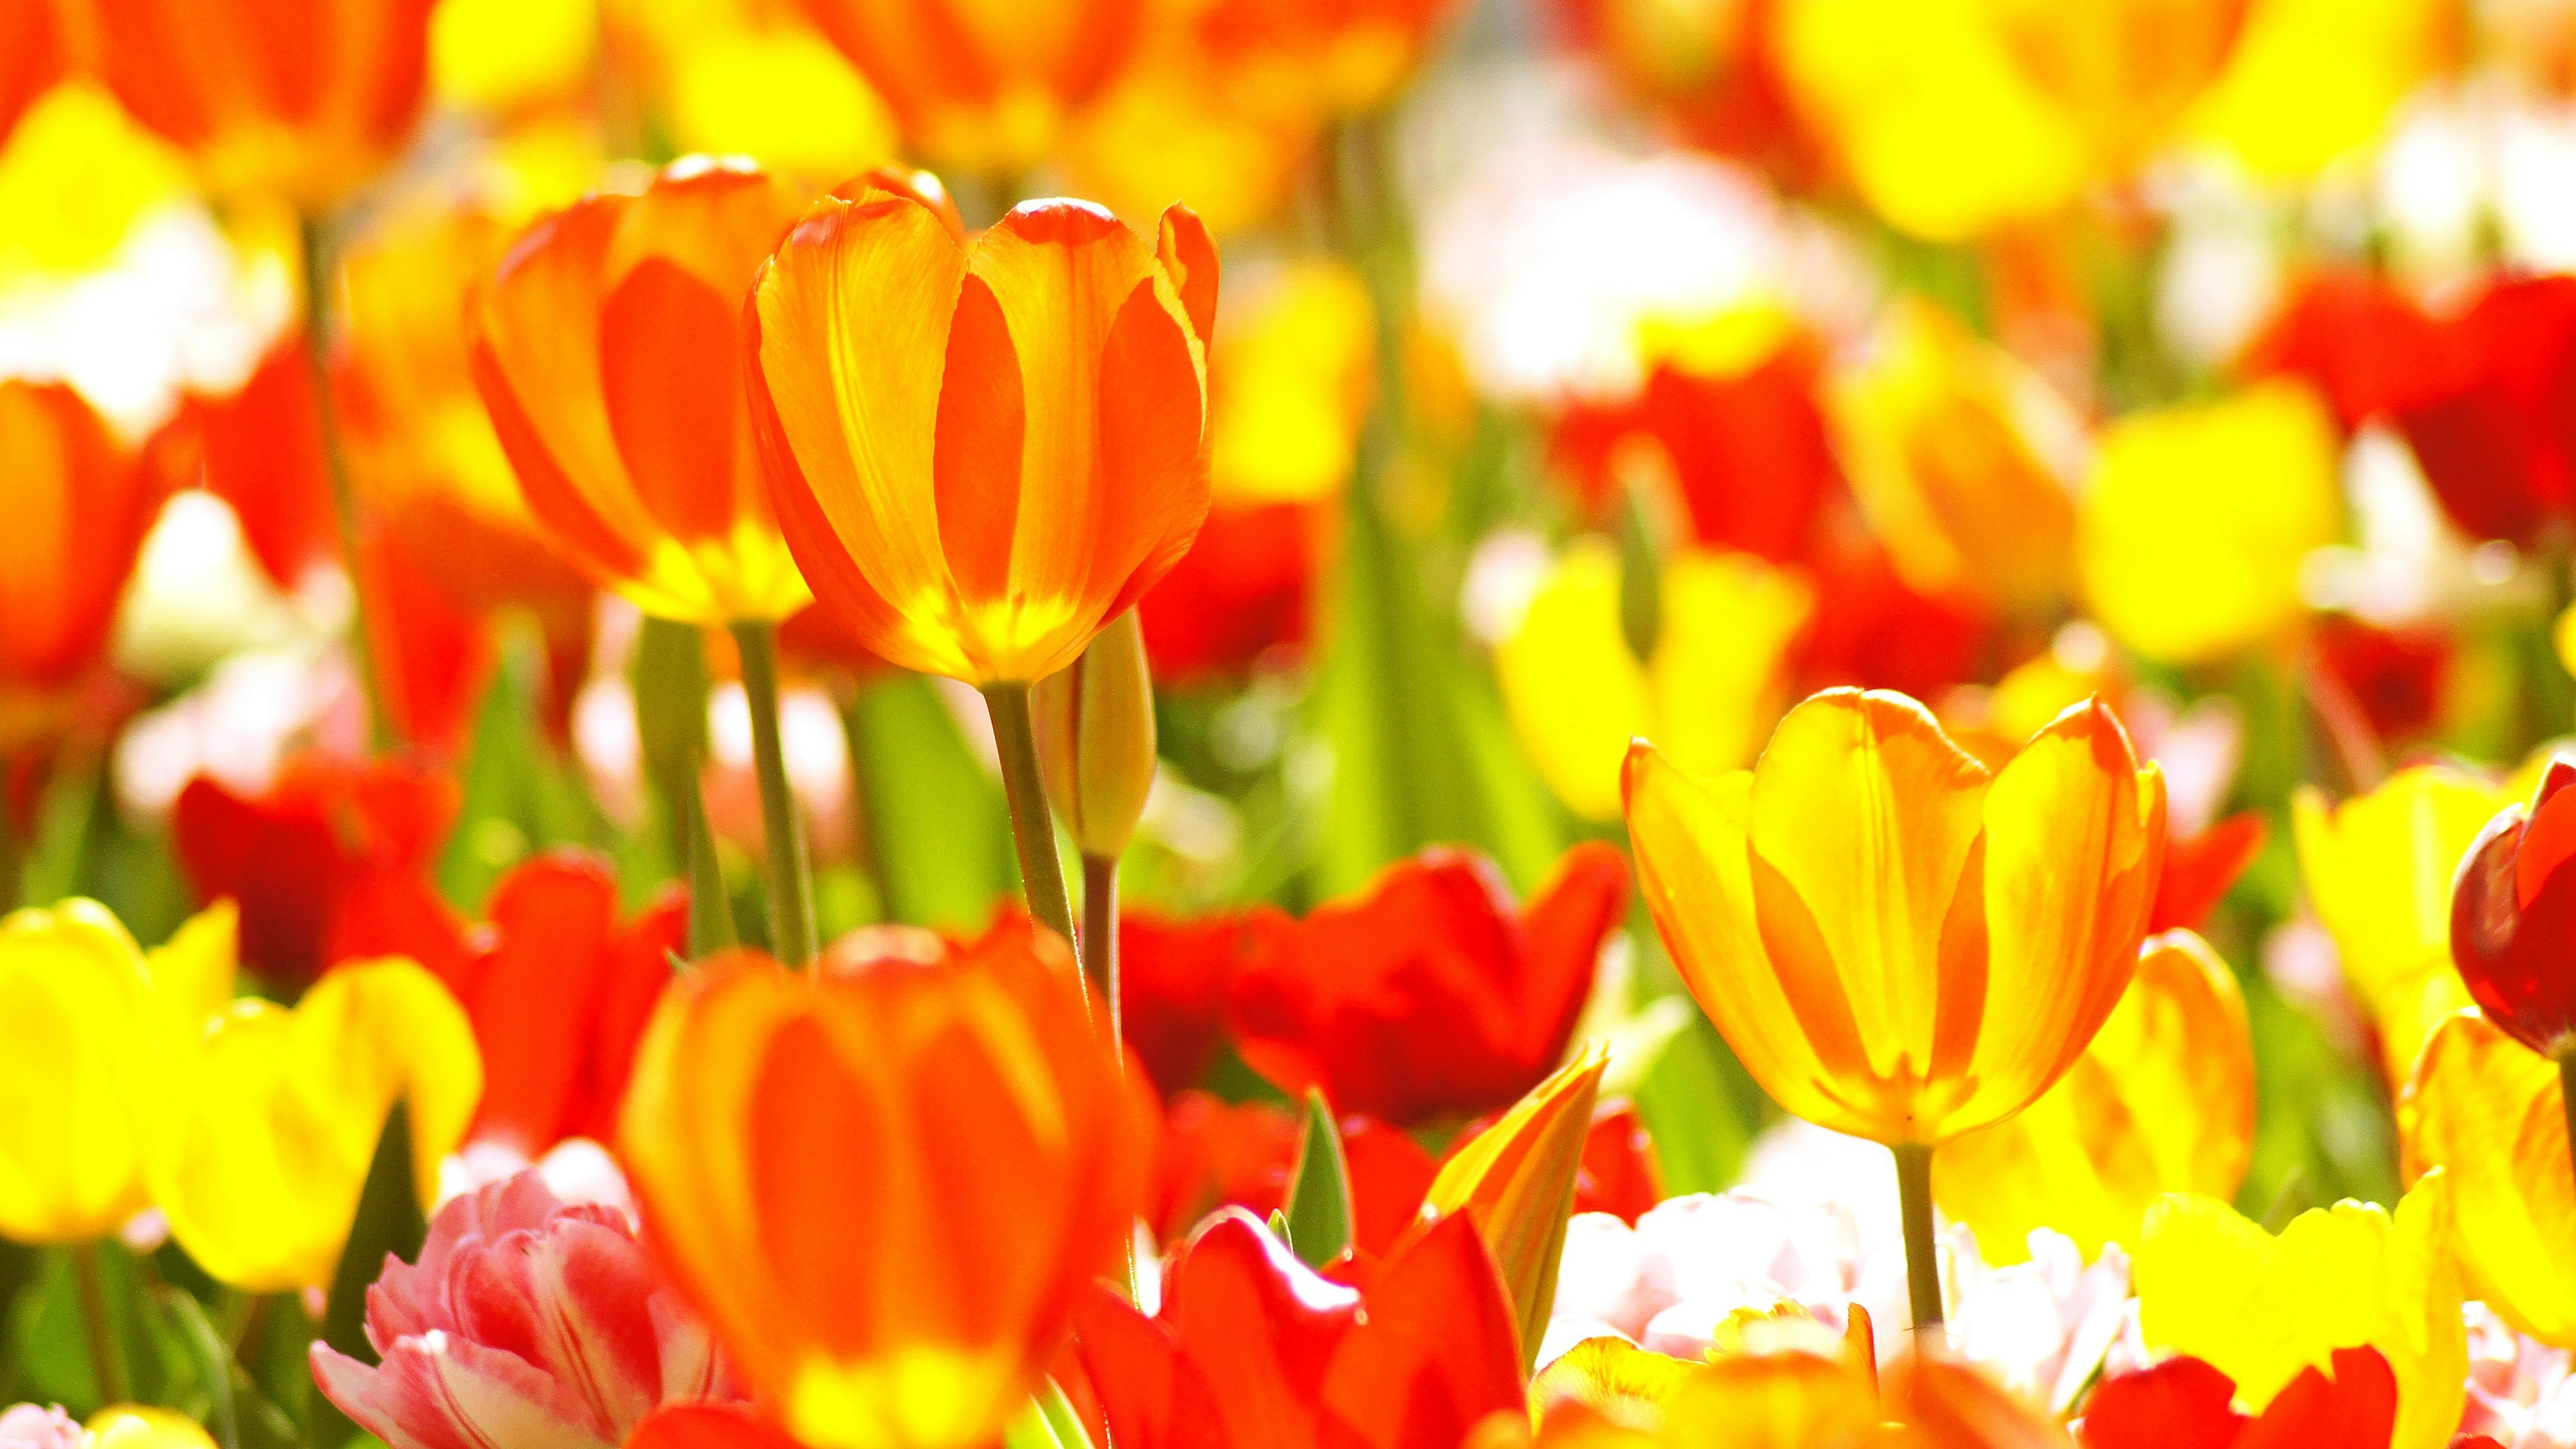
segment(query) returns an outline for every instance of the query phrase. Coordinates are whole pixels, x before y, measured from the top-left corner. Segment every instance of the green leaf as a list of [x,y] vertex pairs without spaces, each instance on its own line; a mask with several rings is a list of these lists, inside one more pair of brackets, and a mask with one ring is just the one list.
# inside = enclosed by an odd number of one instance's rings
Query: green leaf
[[[544,662],[542,643],[531,631],[517,631],[508,640],[478,710],[472,748],[461,773],[462,799],[457,823],[440,860],[437,877],[443,896],[460,911],[478,912],[499,877],[533,853],[558,845],[617,846],[620,838],[609,830],[576,765],[557,748],[540,717],[538,699]],[[659,860],[620,859],[621,875],[647,881],[660,878]]]
[[1760,1092],[1705,1017],[1694,1012],[1688,1024],[1672,1036],[1635,1091],[1636,1106],[1648,1130],[1666,1193],[1720,1192],[1735,1184],[1745,1154],[1760,1126]]
[[180,1329],[185,1350],[190,1355],[205,1398],[200,1418],[221,1449],[240,1449],[240,1434],[235,1404],[233,1359],[220,1336],[195,1298],[174,1288],[164,1288],[158,1296],[166,1314]]
[[351,1228],[330,1287],[320,1336],[327,1345],[368,1365],[380,1361],[365,1333],[366,1289],[376,1280],[388,1255],[416,1262],[428,1231],[415,1182],[407,1102],[397,1102],[388,1114],[365,1180]]
[[1355,1216],[1347,1167],[1335,1121],[1320,1090],[1308,1090],[1305,1123],[1296,1160],[1287,1183],[1283,1209],[1290,1244],[1301,1260],[1318,1269],[1341,1255],[1353,1242]]
[[988,921],[996,901],[1016,889],[1017,871],[1007,811],[999,781],[973,754],[930,679],[905,673],[863,686],[844,710],[859,806],[889,920],[934,927],[979,928]]

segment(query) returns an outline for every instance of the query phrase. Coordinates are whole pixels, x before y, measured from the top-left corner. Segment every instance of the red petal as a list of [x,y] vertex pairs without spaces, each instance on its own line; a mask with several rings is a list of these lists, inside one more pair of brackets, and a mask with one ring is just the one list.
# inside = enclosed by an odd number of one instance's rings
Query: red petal
[[1635,1106],[1624,1098],[1610,1097],[1599,1101],[1587,1136],[1578,1173],[1574,1212],[1608,1212],[1633,1226],[1639,1216],[1661,1202],[1665,1193],[1646,1127]]
[[2313,1366],[2304,1368],[2235,1442],[2234,1449],[2388,1449],[2396,1420],[2397,1388],[2391,1367],[2376,1348],[2362,1347],[2334,1350],[2332,1381]]
[[2164,868],[2149,919],[2148,934],[2183,928],[2197,929],[2263,847],[2268,831],[2263,816],[2248,810],[2224,819],[2197,835],[2168,841]]
[[802,1449],[801,1445],[785,1432],[758,1418],[747,1405],[692,1402],[667,1404],[644,1419],[627,1439],[623,1449]]
[[1173,1334],[1182,1352],[1216,1391],[1218,1416],[1234,1449],[1308,1449],[1317,1442],[1319,1396],[1336,1351],[1352,1332],[1360,1311],[1358,1294],[1328,1282],[1294,1258],[1279,1241],[1239,1210],[1227,1210],[1202,1227],[1178,1253],[1170,1271],[1159,1319]]
[[1469,1429],[1491,1412],[1522,1409],[1525,1394],[1516,1321],[1490,1252],[1464,1214],[1445,1219],[1379,1270],[1368,1294],[1366,1323],[1350,1335],[1335,1355],[1324,1386],[1324,1404],[1361,1443],[1376,1449],[1445,1449],[1463,1442]]
[[583,856],[555,853],[518,866],[497,885],[486,908],[497,936],[464,1000],[485,1062],[485,1088],[472,1135],[507,1142],[533,1160],[564,1137],[590,1045],[589,1032],[605,982],[617,901],[615,884],[604,864]]
[[2195,1357],[2176,1357],[2146,1369],[2109,1378],[2095,1388],[2080,1428],[2079,1441],[2088,1449],[2229,1449],[2249,1421],[2232,1407],[2234,1381],[2213,1366]]

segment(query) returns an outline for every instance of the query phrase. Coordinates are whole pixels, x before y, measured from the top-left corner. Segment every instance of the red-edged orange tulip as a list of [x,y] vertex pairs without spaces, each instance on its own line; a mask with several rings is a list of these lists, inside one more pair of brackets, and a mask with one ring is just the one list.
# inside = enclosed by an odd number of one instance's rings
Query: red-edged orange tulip
[[1838,690],[1815,696],[1789,713],[1755,767],[1703,782],[1686,777],[1643,741],[1627,763],[1627,813],[1646,899],[1684,980],[1756,1079],[1788,1110],[1832,1128],[1891,1144],[1936,1144],[2027,1107],[2080,1056],[2129,983],[2155,892],[2166,834],[2163,774],[2137,762],[2124,729],[2098,701],[2070,707],[1997,773],[1958,749],[1920,705],[1899,695]]
[[430,0],[93,0],[87,7],[96,29],[96,71],[137,119],[192,154],[212,191],[274,196],[310,213],[327,209],[376,173],[406,146],[422,109],[425,90]]
[[1064,0],[1036,7],[999,0],[801,0],[806,15],[860,69],[894,113],[899,126],[921,152],[944,166],[994,175],[1021,171],[1047,158],[1067,114],[1094,96],[1115,75],[1136,44],[1146,16],[1146,0]]
[[[814,590],[874,652],[899,665],[983,685],[1037,680],[1070,664],[1105,623],[1135,603],[1187,550],[1207,507],[1204,339],[1214,317],[1217,260],[1204,230],[1185,208],[1167,210],[1152,245],[1102,210],[1076,201],[1028,202],[973,239],[915,186],[873,177],[815,204],[763,269],[745,314],[756,420],[782,526]],[[863,318],[869,345],[849,345]]]
[[710,626],[787,617],[810,598],[780,535],[753,454],[735,320],[754,272],[801,210],[802,197],[747,163],[690,158],[667,167],[641,195],[597,194],[536,222],[513,245],[470,308],[474,378],[537,524],[558,552],[591,578],[658,617]]
[[122,445],[84,400],[65,385],[0,380],[0,500],[10,524],[0,531],[0,695],[49,692],[70,683],[102,658],[118,600],[163,498],[164,474],[144,453]]
[[750,954],[712,962],[668,991],[646,1035],[621,1125],[621,1145],[665,1256],[756,1390],[795,1436],[818,1449],[975,1449],[996,1442],[1059,1345],[1085,1285],[1118,1262],[1149,1172],[1153,1109],[1140,1080],[1129,1079],[1082,999],[1081,981],[1063,943],[1015,920],[961,951],[919,933],[886,936],[872,960],[837,952],[817,973],[792,973]]

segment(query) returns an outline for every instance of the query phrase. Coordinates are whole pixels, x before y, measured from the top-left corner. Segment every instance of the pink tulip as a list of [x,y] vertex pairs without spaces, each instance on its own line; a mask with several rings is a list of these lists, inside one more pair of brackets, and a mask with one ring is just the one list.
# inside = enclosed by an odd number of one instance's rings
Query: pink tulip
[[320,1389],[354,1421],[395,1449],[491,1449],[496,1446],[545,1445],[550,1449],[615,1449],[647,1415],[664,1402],[742,1399],[746,1393],[706,1326],[658,1274],[623,1213],[607,1206],[562,1204],[532,1170],[451,1200],[437,1213],[416,1266],[389,1257],[382,1276],[368,1292],[366,1330],[383,1363],[372,1368],[316,1342],[310,1360]]

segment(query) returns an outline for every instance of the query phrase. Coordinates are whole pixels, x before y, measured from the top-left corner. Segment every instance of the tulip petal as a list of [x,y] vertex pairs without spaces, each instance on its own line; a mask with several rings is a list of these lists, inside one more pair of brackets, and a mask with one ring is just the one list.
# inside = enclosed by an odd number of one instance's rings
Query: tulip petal
[[2576,1346],[2576,1264],[2570,1263],[2562,1245],[2576,1240],[2576,1185],[2571,1185],[2568,1137],[2559,1071],[2549,1060],[2531,1052],[2476,1012],[2463,1012],[2444,1021],[2426,1043],[2399,1108],[2409,1176],[2440,1168],[2449,1181],[2459,1228],[2452,1239],[2469,1293],[2487,1303],[2519,1330],[2556,1346]]
[[617,1439],[600,1433],[571,1388],[512,1354],[443,1331],[396,1343],[372,1370],[316,1342],[311,1364],[320,1389],[350,1418],[395,1449],[488,1449],[495,1445],[544,1444],[573,1449],[614,1449]]
[[1459,1443],[1488,1413],[1525,1408],[1521,1349],[1513,1309],[1485,1242],[1463,1213],[1443,1220],[1383,1265],[1367,1295],[1367,1317],[1338,1347],[1321,1386],[1321,1404],[1369,1449]]
[[1175,203],[1163,212],[1158,224],[1156,256],[1182,303],[1192,334],[1204,349],[1213,333],[1218,295],[1219,266],[1217,253],[1205,223],[1188,207]]
[[1232,1449],[1294,1449],[1319,1442],[1319,1394],[1359,1314],[1359,1294],[1323,1280],[1239,1209],[1228,1209],[1194,1233],[1174,1267],[1163,1312],[1184,1355],[1218,1392],[1216,1410]]
[[723,540],[735,521],[735,501],[727,484],[735,474],[738,449],[747,445],[742,428],[740,349],[733,345],[735,310],[720,292],[668,258],[651,255],[630,268],[600,303],[597,352],[606,416],[642,508],[659,527],[686,544]]

